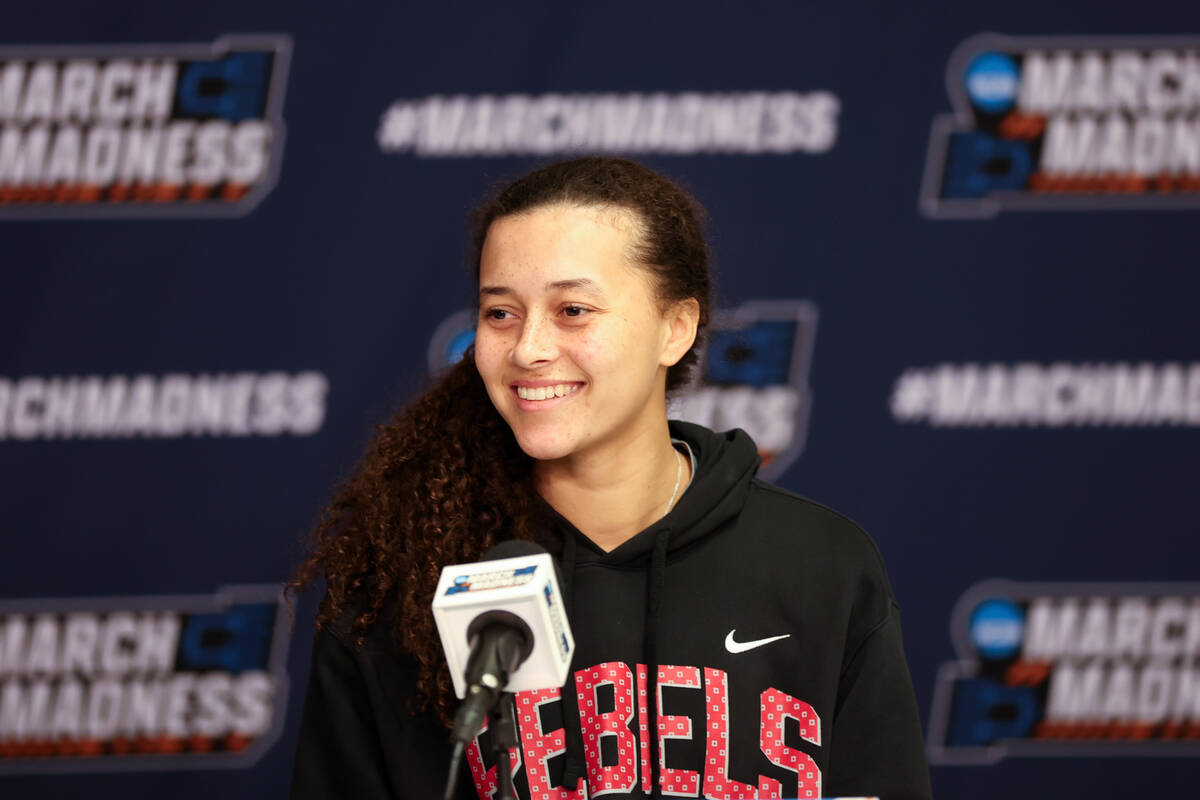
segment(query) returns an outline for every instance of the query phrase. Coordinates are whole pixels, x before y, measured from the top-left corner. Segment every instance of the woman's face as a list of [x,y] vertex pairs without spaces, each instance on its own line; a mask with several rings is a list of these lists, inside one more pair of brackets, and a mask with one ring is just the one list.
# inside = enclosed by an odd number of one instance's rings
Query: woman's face
[[628,261],[634,224],[632,212],[611,209],[550,206],[496,220],[488,230],[480,261],[480,313],[475,344],[475,362],[493,404],[511,427],[524,453],[539,460],[559,459],[600,446],[632,442],[665,418],[665,368],[679,360],[691,342],[681,350],[670,319],[660,308],[645,270]]

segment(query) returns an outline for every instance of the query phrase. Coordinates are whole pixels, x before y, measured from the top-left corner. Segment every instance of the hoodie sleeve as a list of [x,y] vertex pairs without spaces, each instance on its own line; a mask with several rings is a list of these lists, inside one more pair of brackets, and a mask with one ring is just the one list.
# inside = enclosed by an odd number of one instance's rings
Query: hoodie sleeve
[[337,637],[327,631],[318,630],[314,642],[309,679],[293,773],[290,797],[294,800],[316,800],[320,798],[357,798],[372,800],[394,797],[388,784],[382,751],[368,691],[353,654]]
[[878,796],[885,800],[930,800],[931,791],[917,706],[903,650],[898,607],[893,601],[886,617],[867,636],[847,664],[840,679],[833,725],[828,778],[822,793],[831,796]]

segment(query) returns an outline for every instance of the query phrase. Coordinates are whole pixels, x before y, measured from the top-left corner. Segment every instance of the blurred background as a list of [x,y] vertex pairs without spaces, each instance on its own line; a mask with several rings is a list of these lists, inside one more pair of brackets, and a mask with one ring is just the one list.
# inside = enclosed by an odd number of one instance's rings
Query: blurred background
[[699,383],[675,412],[716,428],[745,427],[761,446],[765,477],[854,517],[879,543],[904,615],[906,644],[938,797],[1114,796],[1180,793],[1200,779],[1200,532],[1195,511],[1200,460],[1200,333],[1195,214],[1200,205],[1200,7],[1186,2],[925,4],[519,3],[457,7],[410,3],[54,2],[6,7],[0,39],[0,474],[5,525],[0,561],[0,793],[5,797],[255,797],[284,795],[290,776],[317,597],[301,598],[293,627],[278,590],[303,555],[303,540],[335,483],[352,469],[373,428],[471,341],[465,215],[493,183],[545,161],[593,151],[626,154],[681,181],[707,207],[721,309]]

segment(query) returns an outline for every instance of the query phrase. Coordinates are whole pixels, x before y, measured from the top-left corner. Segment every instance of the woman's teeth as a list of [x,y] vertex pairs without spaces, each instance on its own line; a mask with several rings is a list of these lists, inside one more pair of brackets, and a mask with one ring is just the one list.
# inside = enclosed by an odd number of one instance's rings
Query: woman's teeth
[[517,386],[516,390],[519,398],[526,400],[544,400],[569,395],[578,390],[582,384],[557,384],[552,386],[536,387],[529,387]]

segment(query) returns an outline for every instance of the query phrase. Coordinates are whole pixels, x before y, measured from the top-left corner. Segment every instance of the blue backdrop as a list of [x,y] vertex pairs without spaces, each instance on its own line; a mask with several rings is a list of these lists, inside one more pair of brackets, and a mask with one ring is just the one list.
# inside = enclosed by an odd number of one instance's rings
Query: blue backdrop
[[[685,410],[702,421],[745,425],[758,435],[777,483],[852,515],[878,540],[904,612],[906,643],[940,797],[1117,796],[1187,791],[1200,775],[1200,690],[1190,688],[1200,637],[1195,476],[1200,475],[1200,363],[1194,209],[1200,206],[1200,6],[1165,0],[1126,5],[1018,0],[997,4],[859,2],[737,8],[717,3],[511,4],[462,9],[402,3],[91,3],[54,1],[5,8],[0,54],[0,212],[4,289],[0,294],[0,474],[6,528],[0,570],[1,792],[6,796],[262,797],[286,792],[306,678],[315,597],[300,602],[294,632],[270,594],[299,562],[302,540],[334,483],[351,469],[375,424],[412,394],[462,329],[446,319],[469,304],[464,215],[491,183],[547,159],[608,147],[680,179],[707,206],[726,340],[709,354],[705,386]],[[226,711],[210,725],[167,719],[153,736],[115,733],[92,698],[106,673],[169,693],[220,672],[206,686]],[[1082,642],[1091,623],[1101,638],[1132,629],[1129,647]],[[161,631],[177,649],[156,668],[151,649]],[[82,711],[61,697],[66,680],[83,689]]]

